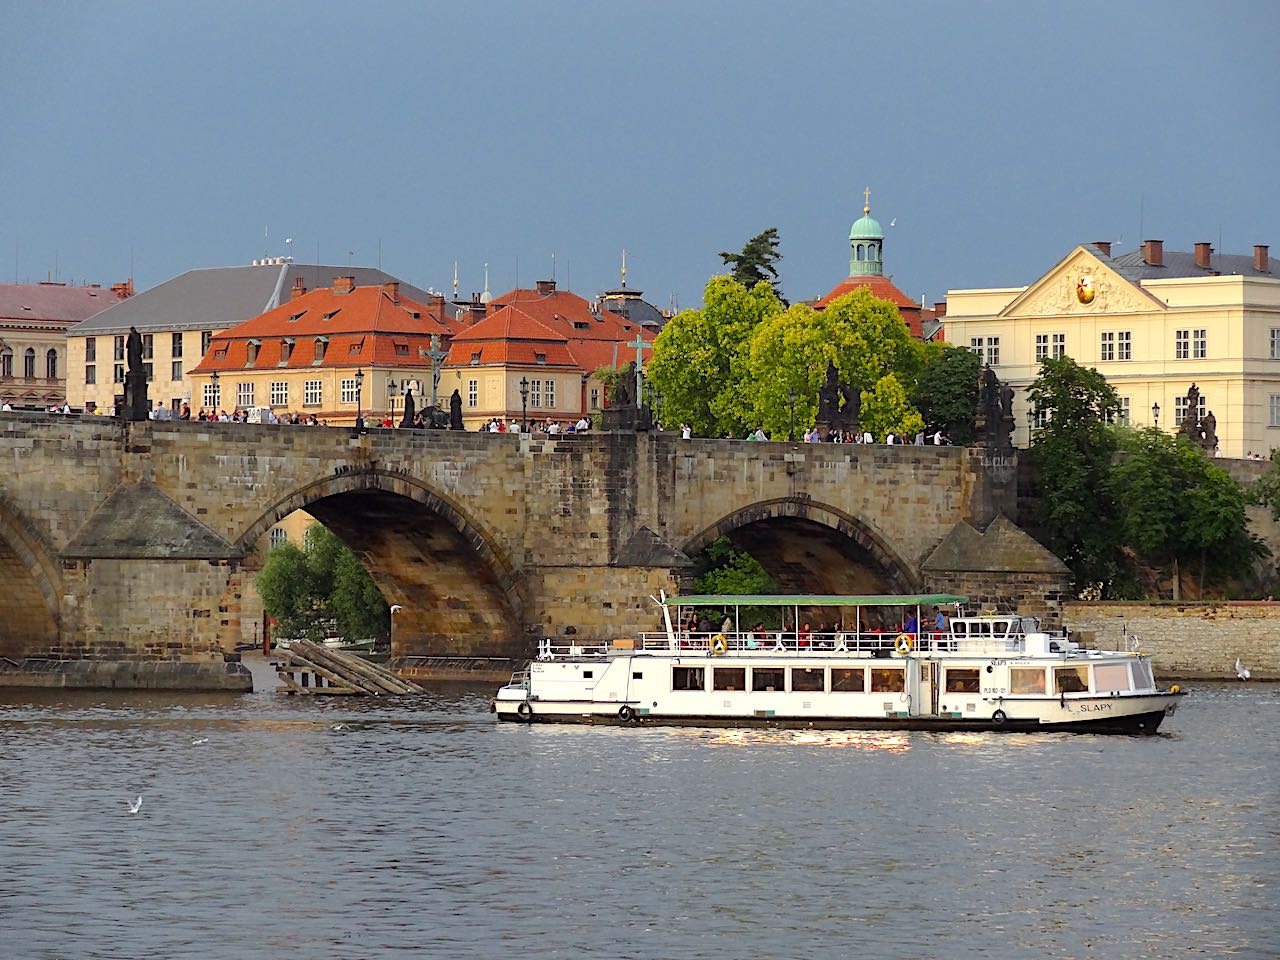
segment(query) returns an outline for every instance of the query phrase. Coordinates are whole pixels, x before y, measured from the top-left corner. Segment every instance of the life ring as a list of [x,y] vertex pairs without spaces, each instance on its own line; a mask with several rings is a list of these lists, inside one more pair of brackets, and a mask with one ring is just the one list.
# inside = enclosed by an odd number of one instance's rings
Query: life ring
[[1007,719],[1007,715],[1002,709],[997,709],[992,716],[992,722],[996,725],[1001,725],[1005,723]]
[[520,719],[526,722],[532,722],[533,710],[531,704],[527,701],[523,701],[518,706],[516,711]]
[[907,634],[903,633],[898,635],[895,640],[894,648],[900,654],[904,655],[910,652],[913,645],[911,637]]
[[624,722],[629,722],[635,719],[635,711],[630,705],[623,705],[618,712],[618,718]]
[[725,654],[727,650],[727,642],[724,634],[717,634],[711,639],[710,650],[713,656],[721,656]]

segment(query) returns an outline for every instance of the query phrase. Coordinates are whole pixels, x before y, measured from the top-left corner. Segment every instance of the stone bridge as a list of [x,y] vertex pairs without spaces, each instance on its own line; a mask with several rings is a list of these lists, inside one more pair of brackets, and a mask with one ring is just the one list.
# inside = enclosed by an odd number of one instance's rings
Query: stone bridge
[[671,434],[609,433],[554,437],[437,431],[398,431],[185,422],[124,423],[105,419],[5,413],[0,420],[0,657],[28,677],[87,662],[108,685],[231,685],[243,682],[221,656],[241,639],[240,602],[256,544],[278,519],[303,508],[333,530],[363,561],[389,601],[404,607],[394,618],[394,657],[524,657],[541,634],[615,637],[657,627],[650,595],[687,585],[690,559],[721,534],[753,552],[788,591],[819,593],[948,589],[1032,604],[1055,599],[1065,568],[999,514],[1014,516],[1013,460],[963,448],[681,440]]

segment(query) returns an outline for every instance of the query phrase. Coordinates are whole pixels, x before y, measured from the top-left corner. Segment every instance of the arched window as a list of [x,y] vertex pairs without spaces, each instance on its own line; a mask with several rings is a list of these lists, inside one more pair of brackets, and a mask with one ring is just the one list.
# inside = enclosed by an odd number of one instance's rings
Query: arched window
[[856,257],[857,261],[864,261],[864,244],[858,244],[856,248]]
[[35,379],[35,366],[36,356],[33,348],[27,348],[24,355],[24,377],[28,379]]
[[57,379],[58,375],[58,357],[56,349],[48,349],[46,356],[46,377],[51,380]]
[[11,348],[5,347],[0,353],[0,377],[9,378],[13,378],[13,352]]

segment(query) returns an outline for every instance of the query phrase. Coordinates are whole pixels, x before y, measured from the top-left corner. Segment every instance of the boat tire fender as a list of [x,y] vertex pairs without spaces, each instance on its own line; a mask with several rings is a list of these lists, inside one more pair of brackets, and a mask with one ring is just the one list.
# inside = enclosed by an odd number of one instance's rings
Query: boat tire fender
[[894,646],[896,651],[900,654],[905,654],[910,652],[913,644],[910,635],[903,633],[896,636]]
[[725,654],[727,650],[727,642],[724,634],[717,634],[711,639],[710,650],[713,656],[721,656]]
[[527,701],[523,701],[518,706],[516,711],[520,719],[526,722],[532,722],[533,710],[531,704]]
[[634,709],[628,705],[623,705],[618,712],[618,718],[624,722],[630,722],[634,720],[636,715]]
[[1005,723],[1007,719],[1007,715],[1002,709],[997,709],[992,716],[992,722],[997,725],[1001,725]]

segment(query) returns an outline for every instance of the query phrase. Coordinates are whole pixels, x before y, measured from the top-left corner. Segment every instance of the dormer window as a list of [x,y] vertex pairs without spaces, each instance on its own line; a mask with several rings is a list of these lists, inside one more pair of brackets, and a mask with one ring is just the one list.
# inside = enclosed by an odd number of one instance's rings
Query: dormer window
[[397,356],[408,356],[410,352],[408,342],[403,340],[396,340],[394,343],[394,351]]
[[314,342],[315,348],[315,353],[313,363],[318,364],[323,361],[327,352],[328,341],[328,337],[317,337]]
[[288,322],[292,323],[297,321],[304,317],[307,311],[305,310],[292,315],[291,315]]
[[247,350],[246,365],[250,366],[256,363],[261,347],[261,341],[257,339],[250,339],[247,344]]
[[481,356],[481,352],[475,352],[471,354],[470,364],[474,365],[478,365],[480,361]]
[[283,365],[287,363],[291,357],[295,345],[295,341],[293,337],[282,338],[280,353],[280,364]]
[[363,340],[353,343],[349,347],[349,354],[353,355],[362,352]]
[[575,329],[589,329],[590,323],[583,321],[574,321],[573,325]]
[[323,315],[322,320],[327,321],[332,319],[337,316],[340,312],[340,308],[327,313]]
[[224,346],[214,352],[215,359],[225,359],[227,355],[227,348]]
[[546,364],[546,353],[535,353],[535,362],[539,364]]

